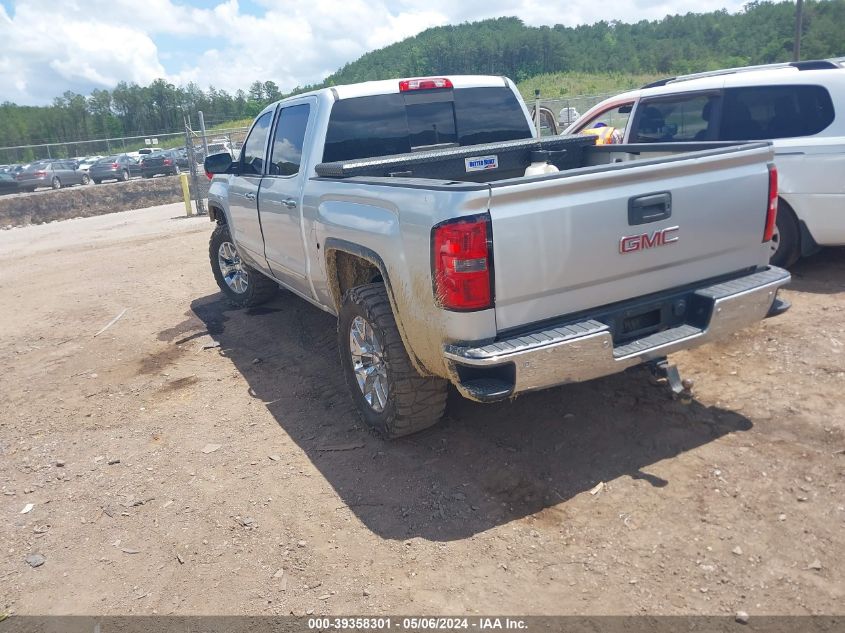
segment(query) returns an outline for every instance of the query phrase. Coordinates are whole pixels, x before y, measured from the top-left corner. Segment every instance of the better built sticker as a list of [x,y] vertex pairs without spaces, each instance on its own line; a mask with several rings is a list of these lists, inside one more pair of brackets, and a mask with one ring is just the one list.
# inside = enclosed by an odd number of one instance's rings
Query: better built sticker
[[498,167],[498,159],[496,155],[490,155],[492,156],[474,157],[466,158],[465,161],[466,172],[471,172],[484,170],[495,169]]

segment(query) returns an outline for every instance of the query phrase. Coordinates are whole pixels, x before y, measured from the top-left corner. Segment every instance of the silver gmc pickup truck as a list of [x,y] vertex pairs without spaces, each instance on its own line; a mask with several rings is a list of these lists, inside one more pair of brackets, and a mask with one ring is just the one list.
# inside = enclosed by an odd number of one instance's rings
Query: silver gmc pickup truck
[[341,366],[362,419],[386,437],[404,436],[434,424],[442,417],[449,381],[466,397],[486,403],[512,397],[521,392],[592,379],[644,363],[665,371],[667,354],[723,337],[789,307],[775,295],[791,276],[768,263],[777,207],[777,176],[769,143],[595,145],[596,136],[536,137],[530,117],[512,82],[503,77],[454,76],[373,82],[328,88],[285,99],[266,108],[255,120],[236,162],[228,153],[207,157],[205,167],[210,177],[209,213],[216,226],[210,241],[210,261],[216,281],[229,302],[242,308],[270,300],[281,286],[337,317]]

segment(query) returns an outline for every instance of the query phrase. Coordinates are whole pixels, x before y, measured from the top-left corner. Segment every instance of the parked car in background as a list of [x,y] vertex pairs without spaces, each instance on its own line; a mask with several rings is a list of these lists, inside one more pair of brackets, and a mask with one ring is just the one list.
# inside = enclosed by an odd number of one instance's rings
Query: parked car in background
[[[179,174],[181,169],[177,155],[178,150],[168,150],[166,151],[160,151],[149,154],[141,160],[142,174],[144,178],[149,178],[159,175],[174,175]],[[185,165],[187,168],[187,160],[185,160]]]
[[235,157],[235,151],[231,143],[224,139],[214,139],[208,143],[208,156],[220,153],[226,152]]
[[101,156],[92,156],[90,157],[85,157],[77,161],[77,170],[83,173],[88,174],[91,166],[103,157]]
[[21,190],[28,191],[33,191],[37,188],[44,187],[50,187],[54,189],[59,189],[64,186],[89,183],[89,175],[76,171],[76,163],[70,160],[46,160],[32,163],[16,174],[16,179]]
[[812,254],[824,246],[845,245],[845,121],[845,110],[833,106],[845,102],[845,58],[722,70],[665,79],[606,100],[590,110],[564,133],[579,133],[603,123],[622,132],[622,142],[658,144],[679,142],[771,140],[775,146],[779,199],[776,233],[772,242],[772,264],[787,268],[801,257]]
[[142,168],[140,162],[135,158],[125,154],[110,156],[101,159],[89,168],[89,176],[94,183],[99,184],[105,180],[113,180],[126,181],[133,177],[142,175]]
[[172,150],[172,154],[179,168],[184,170],[189,169],[190,165],[187,151],[185,148],[181,148]]
[[576,122],[580,115],[574,107],[564,107],[559,111],[558,120],[559,126],[563,128]]
[[0,173],[0,195],[5,194],[17,193],[20,189],[17,180],[10,173]]

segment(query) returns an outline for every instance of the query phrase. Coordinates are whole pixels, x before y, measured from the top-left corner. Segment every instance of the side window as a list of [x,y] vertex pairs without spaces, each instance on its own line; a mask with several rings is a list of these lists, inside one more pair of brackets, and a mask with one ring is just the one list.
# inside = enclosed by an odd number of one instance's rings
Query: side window
[[639,107],[634,129],[629,142],[636,143],[697,141],[716,140],[716,116],[718,112],[718,95],[711,93],[697,93],[695,94],[680,94],[667,98],[643,100]]
[[761,86],[726,89],[722,118],[721,140],[750,140],[783,138],[812,135],[822,131],[831,124],[834,118],[834,107],[828,91],[823,86],[803,85],[787,86]]
[[243,175],[260,175],[263,171],[263,167],[266,142],[272,118],[272,112],[267,112],[258,119],[245,142],[241,154],[241,166],[240,173]]
[[[612,127],[619,131],[621,137],[624,137],[624,133],[627,126],[633,105],[632,101],[631,103],[621,104],[605,110],[594,115],[584,123],[579,124],[577,131],[582,132],[587,129],[594,128],[597,124],[602,123],[607,126]],[[569,109],[573,111],[577,115],[573,108]]]
[[278,120],[273,144],[269,171],[270,175],[291,176],[299,172],[306,129],[310,111],[310,106],[305,104],[282,108]]

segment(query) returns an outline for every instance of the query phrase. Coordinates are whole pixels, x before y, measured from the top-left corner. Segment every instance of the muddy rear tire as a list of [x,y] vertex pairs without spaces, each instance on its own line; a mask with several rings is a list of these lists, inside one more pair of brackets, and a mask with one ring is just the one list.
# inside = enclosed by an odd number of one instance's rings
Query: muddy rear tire
[[373,283],[350,289],[344,296],[338,319],[338,346],[345,379],[359,414],[363,421],[385,438],[392,439],[419,432],[437,423],[443,415],[447,394],[447,381],[440,378],[420,376],[412,364],[398,330],[384,283]]

